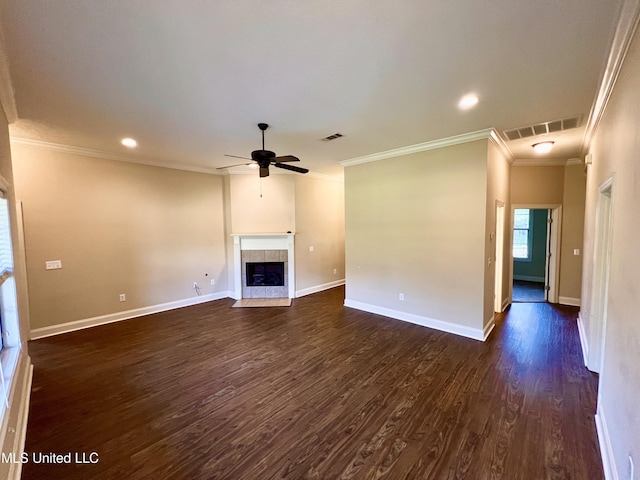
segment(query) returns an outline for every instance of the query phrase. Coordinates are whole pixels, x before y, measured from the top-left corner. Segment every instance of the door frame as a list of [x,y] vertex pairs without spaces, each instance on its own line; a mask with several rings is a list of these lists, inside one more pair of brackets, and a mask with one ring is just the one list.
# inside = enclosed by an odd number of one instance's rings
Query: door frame
[[591,334],[591,339],[587,366],[590,370],[598,373],[602,371],[604,356],[606,334],[609,278],[613,227],[613,203],[614,179],[612,176],[599,186],[596,209],[595,236],[593,255],[593,265],[592,288],[590,318],[589,322]]
[[[559,303],[559,282],[561,235],[562,213],[562,204],[511,204],[511,211],[510,235],[513,235],[514,223],[514,213],[515,209],[549,210],[552,223],[548,225],[548,235],[547,239],[548,249],[547,255],[551,255],[548,265],[545,269],[545,278],[548,282],[549,289],[546,293],[547,301],[551,303]],[[514,266],[513,252],[511,250],[510,255],[509,278],[510,283],[509,292],[510,301],[512,303]]]
[[503,284],[504,280],[504,263],[505,241],[505,203],[496,199],[495,230],[495,253],[494,257],[495,261],[494,298],[494,312],[502,312],[504,308]]

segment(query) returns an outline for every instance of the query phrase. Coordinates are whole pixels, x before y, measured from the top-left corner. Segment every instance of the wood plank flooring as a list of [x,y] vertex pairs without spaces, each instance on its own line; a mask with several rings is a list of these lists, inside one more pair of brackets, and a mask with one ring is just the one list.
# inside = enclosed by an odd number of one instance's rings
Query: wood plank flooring
[[583,366],[575,319],[578,309],[542,304],[516,304],[500,317],[491,338],[484,343],[343,307],[344,288],[337,288],[294,300],[290,308],[238,309],[227,299],[30,342],[29,346],[35,369],[25,452],[98,454],[97,464],[23,464],[23,479],[466,479],[600,479],[603,475],[594,423],[597,378]]

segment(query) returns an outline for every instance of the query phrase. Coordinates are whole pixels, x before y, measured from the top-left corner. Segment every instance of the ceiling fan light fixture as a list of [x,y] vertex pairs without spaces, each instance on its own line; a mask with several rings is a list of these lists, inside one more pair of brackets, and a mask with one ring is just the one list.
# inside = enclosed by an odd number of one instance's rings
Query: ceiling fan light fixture
[[549,153],[552,149],[555,142],[553,141],[547,141],[543,142],[540,142],[532,145],[532,147],[537,154],[544,154]]

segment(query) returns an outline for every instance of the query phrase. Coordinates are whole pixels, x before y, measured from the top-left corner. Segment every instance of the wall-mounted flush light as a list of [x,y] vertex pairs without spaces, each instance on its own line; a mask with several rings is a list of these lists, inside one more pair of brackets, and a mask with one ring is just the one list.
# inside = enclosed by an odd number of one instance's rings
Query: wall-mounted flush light
[[532,145],[532,146],[534,150],[537,154],[545,154],[550,152],[553,147],[554,143],[553,141],[546,141],[544,142],[540,142]]
[[124,138],[121,140],[121,144],[129,148],[135,148],[137,145],[137,141],[131,138]]
[[477,104],[479,100],[477,95],[473,93],[470,93],[462,97],[458,103],[458,107],[463,110],[465,110],[469,109],[473,107]]

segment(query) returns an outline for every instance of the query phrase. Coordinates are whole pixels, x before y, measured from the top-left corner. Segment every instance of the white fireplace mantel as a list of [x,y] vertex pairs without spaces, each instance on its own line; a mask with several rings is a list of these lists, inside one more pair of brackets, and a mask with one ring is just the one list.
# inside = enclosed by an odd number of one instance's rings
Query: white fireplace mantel
[[295,276],[294,233],[286,232],[288,233],[253,233],[231,234],[234,242],[234,299],[238,300],[242,298],[242,270],[241,250],[288,250],[288,294],[289,298],[295,298]]

